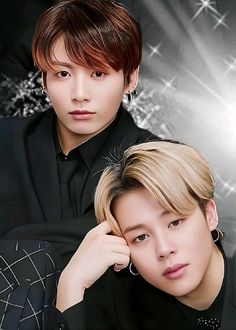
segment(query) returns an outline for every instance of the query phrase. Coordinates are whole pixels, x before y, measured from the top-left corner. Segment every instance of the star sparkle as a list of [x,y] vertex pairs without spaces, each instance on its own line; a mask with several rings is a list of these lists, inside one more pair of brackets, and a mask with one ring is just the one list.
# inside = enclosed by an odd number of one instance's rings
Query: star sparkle
[[220,196],[222,195],[225,199],[225,197],[229,197],[232,194],[236,193],[236,183],[234,184],[231,183],[229,179],[229,181],[224,180],[218,173],[216,176],[216,178],[218,182],[219,188],[220,186],[219,192],[218,192]]
[[227,67],[227,70],[225,71],[225,75],[229,74],[228,73],[232,71],[236,71],[236,58],[232,56],[230,56],[230,61],[226,60],[223,60]]
[[202,12],[203,11],[208,12],[208,10],[213,13],[217,15],[219,15],[219,13],[214,6],[215,5],[215,1],[209,0],[199,0],[199,2],[195,5],[199,6],[199,8],[192,18],[191,21],[194,21]]
[[214,31],[217,27],[222,26],[228,29],[229,29],[229,27],[226,23],[226,19],[227,13],[224,14],[220,16],[217,16],[212,14],[212,16],[215,20],[216,22],[213,28]]
[[173,77],[169,80],[165,80],[164,78],[160,78],[163,84],[163,87],[161,91],[161,95],[167,92],[168,90],[173,89],[175,88],[173,84],[176,78],[175,76]]
[[149,44],[146,45],[150,48],[151,51],[149,55],[149,57],[153,57],[155,55],[162,56],[161,51],[160,53],[161,42],[156,46],[155,47]]

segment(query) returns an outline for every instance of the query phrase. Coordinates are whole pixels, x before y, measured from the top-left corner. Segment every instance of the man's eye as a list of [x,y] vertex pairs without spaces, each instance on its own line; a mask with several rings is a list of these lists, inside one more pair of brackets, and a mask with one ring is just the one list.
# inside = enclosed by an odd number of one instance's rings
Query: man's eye
[[103,77],[103,76],[106,74],[100,71],[96,71],[92,73],[92,77],[99,78]]
[[141,242],[147,239],[148,237],[148,235],[146,234],[140,234],[142,235],[137,236],[135,240],[137,242]]
[[70,74],[66,71],[61,71],[56,74],[58,77],[59,77],[63,78],[68,76]]
[[169,227],[175,227],[179,225],[182,221],[182,219],[180,219],[172,221],[169,225]]

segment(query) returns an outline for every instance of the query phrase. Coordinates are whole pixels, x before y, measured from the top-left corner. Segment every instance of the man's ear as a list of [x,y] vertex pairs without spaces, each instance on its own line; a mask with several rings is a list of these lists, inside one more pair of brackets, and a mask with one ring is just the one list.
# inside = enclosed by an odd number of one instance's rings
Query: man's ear
[[211,232],[212,231],[216,229],[218,225],[218,215],[216,205],[214,200],[212,199],[211,199],[207,202],[206,207],[206,218],[208,226]]
[[128,94],[133,92],[136,88],[138,84],[139,78],[139,67],[131,73],[130,76],[129,84],[126,87],[124,93],[128,93]]

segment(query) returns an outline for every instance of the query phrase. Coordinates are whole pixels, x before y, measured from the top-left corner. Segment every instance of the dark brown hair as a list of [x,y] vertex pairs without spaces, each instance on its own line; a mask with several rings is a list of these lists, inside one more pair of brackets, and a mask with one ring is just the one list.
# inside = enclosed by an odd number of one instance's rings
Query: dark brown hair
[[137,21],[128,12],[122,5],[110,0],[63,0],[58,2],[48,9],[40,16],[36,26],[35,35],[33,39],[32,49],[32,53],[35,64],[44,75],[44,80],[46,72],[52,70],[53,60],[53,48],[56,41],[61,37],[63,37],[67,54],[70,59],[76,64],[97,69],[105,69],[108,65],[117,71],[123,69],[126,83],[129,83],[130,74],[139,66],[141,61],[142,45],[141,29]]

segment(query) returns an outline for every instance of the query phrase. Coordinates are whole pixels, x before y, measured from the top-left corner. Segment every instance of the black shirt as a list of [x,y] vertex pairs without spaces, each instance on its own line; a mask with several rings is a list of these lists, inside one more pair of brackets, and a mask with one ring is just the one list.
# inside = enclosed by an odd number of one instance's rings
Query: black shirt
[[105,142],[106,142],[113,127],[117,121],[120,113],[119,111],[115,119],[107,128],[84,143],[70,151],[68,155],[65,156],[60,146],[55,125],[55,131],[54,135],[57,159],[58,177],[60,188],[61,216],[61,220],[70,220],[82,216],[80,204],[84,185],[89,175],[94,162],[99,151]]
[[220,324],[222,316],[223,307],[225,290],[226,280],[226,258],[223,252],[224,262],[224,266],[225,270],[223,282],[219,293],[214,301],[208,309],[200,311],[187,306],[176,300],[177,307],[182,314],[186,322],[189,326],[189,329],[197,329],[201,330],[205,329],[210,330],[220,330]]

